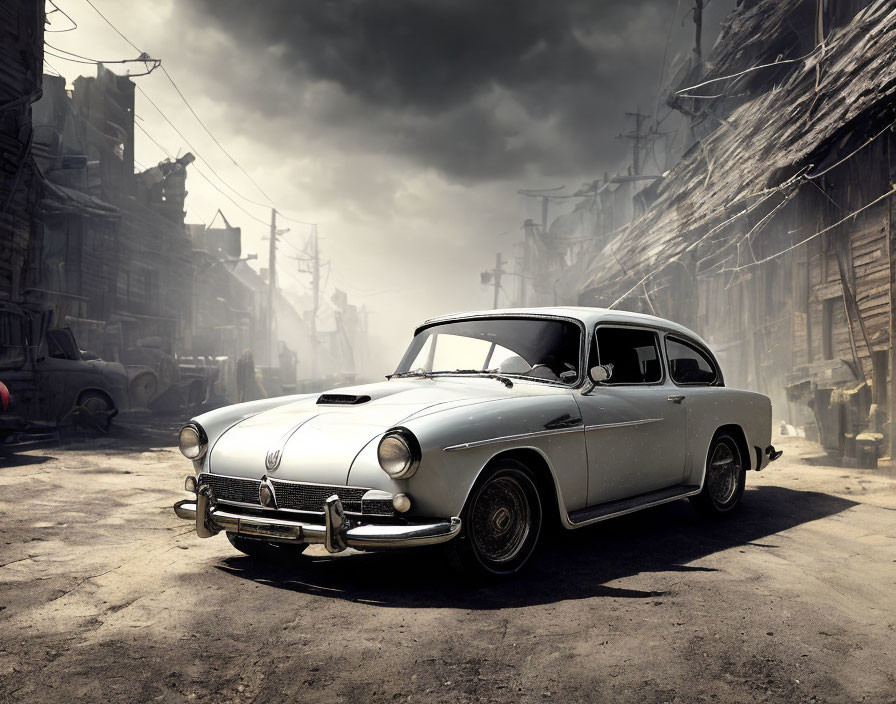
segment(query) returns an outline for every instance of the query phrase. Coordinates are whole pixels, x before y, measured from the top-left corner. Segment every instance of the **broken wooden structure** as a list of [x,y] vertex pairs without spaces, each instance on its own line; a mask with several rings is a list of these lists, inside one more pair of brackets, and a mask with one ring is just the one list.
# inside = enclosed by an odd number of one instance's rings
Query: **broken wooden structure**
[[706,133],[665,176],[640,193],[646,210],[606,244],[594,243],[569,270],[578,277],[576,303],[636,310],[671,318],[694,328],[710,342],[725,367],[728,384],[765,392],[774,399],[776,417],[807,426],[833,454],[851,454],[854,438],[865,429],[895,438],[888,420],[896,418],[896,364],[890,343],[896,331],[896,233],[893,228],[896,173],[896,6],[889,0],[856,0],[827,4],[810,0],[744,0],[732,14],[707,62],[707,72],[697,85],[683,86],[669,99]]

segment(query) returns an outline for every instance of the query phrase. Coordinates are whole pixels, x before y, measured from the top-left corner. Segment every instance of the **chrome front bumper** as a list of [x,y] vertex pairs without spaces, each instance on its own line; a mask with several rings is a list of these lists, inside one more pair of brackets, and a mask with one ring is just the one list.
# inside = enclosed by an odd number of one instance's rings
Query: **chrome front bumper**
[[427,524],[369,524],[353,526],[344,513],[341,502],[336,495],[329,497],[324,506],[325,525],[231,512],[216,504],[206,489],[200,489],[195,498],[179,501],[173,507],[178,518],[195,521],[197,534],[201,538],[211,537],[222,530],[254,538],[325,545],[326,549],[333,554],[349,547],[365,549],[402,548],[438,544],[453,539],[460,532],[461,519],[457,517]]

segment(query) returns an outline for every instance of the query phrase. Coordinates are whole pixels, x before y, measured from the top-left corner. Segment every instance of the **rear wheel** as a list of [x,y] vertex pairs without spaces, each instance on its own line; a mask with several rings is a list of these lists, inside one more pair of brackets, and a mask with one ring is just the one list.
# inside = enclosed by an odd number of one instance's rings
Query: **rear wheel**
[[738,442],[730,433],[721,433],[714,438],[707,456],[706,472],[703,488],[699,495],[692,498],[692,502],[699,511],[712,516],[720,516],[730,514],[738,508],[745,485],[746,462]]
[[110,428],[113,417],[118,414],[114,404],[107,395],[99,391],[85,391],[78,398],[73,414],[77,415],[76,422],[86,426],[93,426],[105,432]]
[[543,514],[541,501],[534,476],[526,466],[516,460],[504,459],[494,464],[476,484],[462,513],[463,527],[462,534],[448,544],[449,556],[454,566],[463,572],[488,577],[502,577],[518,572],[527,562],[535,550],[541,531]]
[[307,543],[280,543],[245,537],[231,532],[226,532],[227,538],[236,549],[253,558],[272,561],[292,559],[299,556],[307,548]]

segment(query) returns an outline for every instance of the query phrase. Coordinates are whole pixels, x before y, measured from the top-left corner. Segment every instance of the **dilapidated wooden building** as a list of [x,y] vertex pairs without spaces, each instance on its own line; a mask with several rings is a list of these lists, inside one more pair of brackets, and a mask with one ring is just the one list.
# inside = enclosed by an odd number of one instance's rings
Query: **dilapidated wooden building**
[[896,240],[893,191],[896,169],[896,5],[887,0],[824,3],[813,0],[744,0],[729,18],[697,85],[679,86],[669,103],[689,116],[696,139],[677,165],[640,194],[646,209],[610,241],[583,248],[574,267],[578,303],[637,310],[675,319],[698,330],[720,355],[729,384],[760,391],[773,397],[776,419],[804,425],[832,452],[850,452],[854,435],[867,429],[893,436],[887,419],[896,416],[896,388],[891,342],[896,324]]
[[45,179],[40,205],[42,228],[35,238],[37,285],[31,295],[42,305],[55,309],[57,322],[72,327],[82,345],[110,360],[122,360],[125,352],[149,339],[169,354],[190,348],[193,266],[192,245],[184,225],[185,178],[192,154],[134,173],[134,83],[130,78],[114,74],[100,65],[96,77],[78,77],[69,91],[64,78],[44,75],[43,96],[34,106],[34,153]]
[[32,157],[33,135],[31,120],[32,104],[40,98],[42,90],[44,13],[42,4],[24,0],[5,0],[0,6],[0,253],[0,300],[22,301],[27,287],[33,283],[27,277],[32,231],[36,224],[36,210],[40,192],[40,177]]

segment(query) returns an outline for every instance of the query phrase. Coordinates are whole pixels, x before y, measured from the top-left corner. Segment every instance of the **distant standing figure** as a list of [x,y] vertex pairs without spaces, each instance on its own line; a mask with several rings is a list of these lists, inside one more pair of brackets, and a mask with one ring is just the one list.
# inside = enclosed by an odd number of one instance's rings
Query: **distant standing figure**
[[297,365],[297,356],[295,352],[289,348],[285,342],[280,341],[279,361],[280,381],[282,386],[291,389],[295,388],[297,377],[296,371]]
[[259,396],[254,363],[254,356],[251,350],[247,349],[243,353],[237,362],[236,371],[237,401],[242,402],[256,400]]

